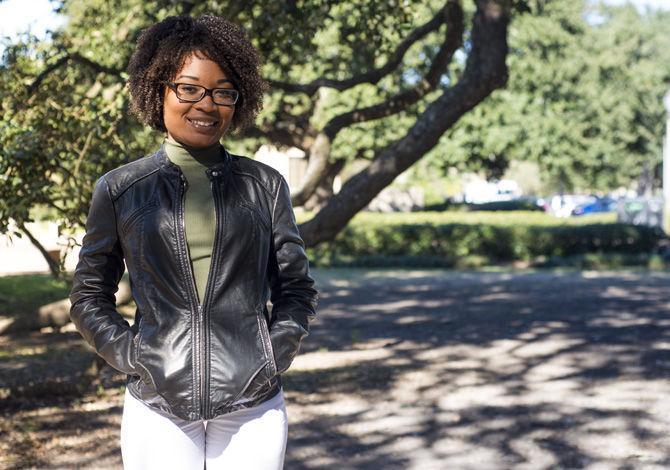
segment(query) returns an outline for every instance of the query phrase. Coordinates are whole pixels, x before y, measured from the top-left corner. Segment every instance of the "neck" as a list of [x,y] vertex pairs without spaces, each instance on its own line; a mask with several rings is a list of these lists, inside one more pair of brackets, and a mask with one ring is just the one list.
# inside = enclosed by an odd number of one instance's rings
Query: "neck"
[[210,146],[198,148],[185,145],[177,141],[169,135],[165,138],[165,148],[167,155],[172,162],[180,166],[190,165],[211,166],[221,161],[223,157],[221,145],[218,142]]

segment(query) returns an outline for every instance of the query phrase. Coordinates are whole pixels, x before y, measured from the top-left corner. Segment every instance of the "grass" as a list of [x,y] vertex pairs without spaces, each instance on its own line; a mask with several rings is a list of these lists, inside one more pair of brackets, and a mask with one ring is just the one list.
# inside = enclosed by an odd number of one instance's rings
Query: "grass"
[[[419,224],[423,223],[440,224],[465,224],[472,225],[483,224],[504,226],[517,225],[547,226],[601,224],[616,223],[616,214],[612,213],[595,214],[579,217],[559,218],[547,213],[535,211],[477,211],[471,212],[449,211],[441,212],[417,212],[403,213],[399,212],[389,213],[360,212],[352,219],[352,223],[364,224],[368,222],[376,224]],[[301,211],[296,211],[296,218],[299,223],[305,222],[312,218],[315,214],[311,212]]]
[[70,287],[70,282],[65,280],[57,280],[48,274],[31,274],[29,275],[13,275],[0,277],[0,316],[14,316],[18,314],[31,313],[41,306],[65,298],[69,295]]

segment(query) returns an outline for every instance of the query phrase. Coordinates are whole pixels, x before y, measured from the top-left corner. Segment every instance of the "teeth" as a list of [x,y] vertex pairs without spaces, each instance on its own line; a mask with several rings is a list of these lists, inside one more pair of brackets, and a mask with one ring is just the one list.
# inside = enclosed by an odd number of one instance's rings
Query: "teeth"
[[194,120],[190,120],[191,122],[197,126],[204,127],[209,127],[214,126],[215,123],[213,122],[200,121]]

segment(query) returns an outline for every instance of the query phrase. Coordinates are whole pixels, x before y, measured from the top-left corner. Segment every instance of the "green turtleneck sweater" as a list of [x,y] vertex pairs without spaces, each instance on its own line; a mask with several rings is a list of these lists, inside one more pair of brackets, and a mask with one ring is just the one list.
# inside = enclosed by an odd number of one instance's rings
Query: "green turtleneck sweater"
[[180,167],[187,181],[187,189],[185,194],[184,213],[184,220],[187,244],[199,299],[203,304],[208,277],[215,234],[216,223],[214,201],[210,181],[205,172],[207,168],[221,161],[223,157],[219,144],[204,148],[197,149],[184,146],[168,136],[165,140],[165,150],[168,157],[171,161]]

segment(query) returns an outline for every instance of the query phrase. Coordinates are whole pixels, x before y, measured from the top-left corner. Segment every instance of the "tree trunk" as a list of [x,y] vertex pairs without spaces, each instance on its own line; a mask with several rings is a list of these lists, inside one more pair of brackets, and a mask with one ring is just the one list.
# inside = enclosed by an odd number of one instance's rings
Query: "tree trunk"
[[437,144],[439,138],[467,112],[484,100],[494,90],[503,86],[507,82],[508,73],[505,61],[508,52],[507,39],[507,27],[509,20],[509,4],[494,0],[479,0],[477,4],[477,11],[473,20],[471,39],[471,48],[464,73],[460,80],[429,105],[406,135],[379,152],[368,167],[348,180],[339,193],[331,198],[315,217],[299,227],[306,246],[314,246],[321,242],[333,239],[355,214],[362,209],[384,188]]
[[334,162],[329,162],[318,185],[310,198],[304,203],[304,208],[309,211],[316,211],[322,208],[329,199],[333,197],[334,193],[333,189],[334,179],[340,172],[344,166],[345,162],[344,160],[338,160]]
[[[332,143],[341,130],[355,123],[359,123],[383,118],[400,113],[416,103],[430,92],[436,89],[454,54],[461,45],[464,28],[462,9],[459,0],[448,0],[443,7],[431,21],[414,31],[403,43],[413,42],[416,38],[434,28],[438,28],[442,22],[446,23],[445,39],[434,58],[428,71],[415,86],[392,96],[380,103],[362,108],[356,109],[337,115],[330,120],[319,133],[310,147],[308,169],[300,187],[291,196],[293,206],[304,205],[316,190],[322,180],[323,172],[327,170]],[[401,47],[399,52],[406,50]]]
[[50,254],[39,241],[32,234],[23,223],[19,223],[18,227],[30,240],[33,245],[37,248],[45,259],[48,265],[49,269],[51,273],[55,279],[60,279],[62,274],[61,263],[55,260],[54,260]]
[[296,207],[304,205],[323,180],[323,176],[329,167],[329,159],[331,148],[331,140],[323,133],[319,133],[309,150],[309,158],[306,173],[299,188],[291,194],[292,205]]

